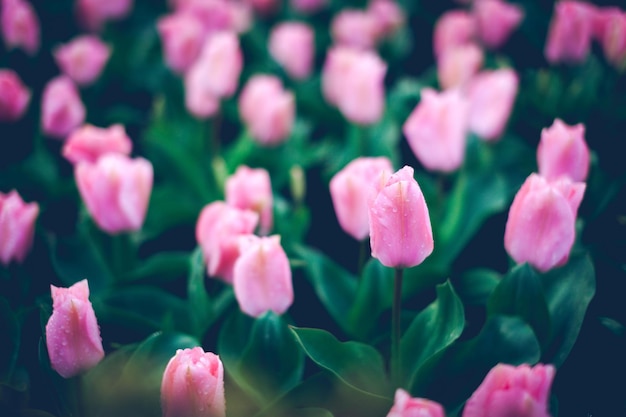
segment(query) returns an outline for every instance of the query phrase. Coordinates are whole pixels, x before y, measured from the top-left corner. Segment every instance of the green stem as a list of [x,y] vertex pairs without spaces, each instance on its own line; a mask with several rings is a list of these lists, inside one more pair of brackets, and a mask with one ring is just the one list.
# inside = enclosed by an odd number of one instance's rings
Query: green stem
[[392,327],[391,366],[391,374],[392,382],[395,387],[401,387],[401,377],[402,365],[400,348],[401,330],[400,317],[401,313],[402,283],[403,277],[403,268],[396,268],[394,278],[394,295],[392,313]]

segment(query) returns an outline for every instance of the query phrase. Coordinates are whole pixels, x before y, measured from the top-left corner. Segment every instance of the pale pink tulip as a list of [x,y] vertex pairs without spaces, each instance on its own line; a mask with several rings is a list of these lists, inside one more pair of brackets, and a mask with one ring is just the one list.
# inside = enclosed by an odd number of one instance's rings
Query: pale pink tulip
[[481,0],[473,3],[473,14],[476,20],[477,36],[486,47],[494,49],[502,46],[509,38],[512,33],[521,23],[524,17],[524,13],[521,7],[502,0]]
[[104,24],[110,20],[119,20],[125,18],[131,11],[134,4],[134,0],[76,0],[75,6],[79,23],[89,30],[97,31],[101,30]]
[[86,86],[91,84],[99,78],[110,56],[111,51],[108,45],[101,41],[98,37],[90,35],[81,35],[54,50],[53,54],[57,64],[63,73],[70,77],[76,83],[81,86]]
[[[243,57],[239,42],[238,36],[233,32],[217,32],[209,37],[206,41],[204,45],[200,56],[190,71],[201,71],[206,79],[202,87],[218,98],[230,97],[235,93],[243,66]],[[197,66],[201,69],[193,68]]]
[[214,94],[210,86],[211,84],[205,74],[205,65],[193,65],[186,74],[184,79],[185,95],[185,105],[187,110],[194,116],[199,119],[205,119],[215,115],[218,111],[220,107],[220,98]]
[[271,75],[255,75],[248,80],[239,97],[239,110],[241,118],[256,141],[263,146],[274,146],[284,142],[288,139],[293,127],[295,116],[295,99],[292,93],[285,90],[279,78]]
[[342,229],[357,240],[364,240],[369,234],[369,203],[373,201],[380,188],[376,187],[382,171],[387,171],[390,175],[393,171],[391,161],[385,157],[361,157],[352,161],[341,170],[334,175],[329,184],[330,192],[335,213]]
[[0,122],[11,122],[19,120],[25,112],[29,103],[31,96],[31,92],[23,83],[17,73],[9,69],[0,69]]
[[590,152],[585,140],[585,126],[581,123],[573,126],[569,126],[559,119],[555,119],[551,127],[542,129],[541,138],[537,151],[537,161],[540,175],[549,180],[557,179],[562,176],[565,176],[576,182],[584,182],[587,178],[590,162]]
[[178,74],[183,74],[193,64],[200,54],[205,40],[205,30],[202,22],[191,13],[174,13],[158,19],[157,26],[163,49],[163,53],[166,64],[172,71]]
[[533,368],[525,364],[518,366],[499,364],[491,369],[483,381],[466,403],[461,417],[508,417],[512,416],[521,417],[549,417],[548,403],[550,390],[555,373],[555,368],[551,365],[536,364]]
[[497,69],[499,70],[482,71],[469,82],[468,95],[471,104],[469,122],[470,130],[481,138],[487,141],[494,141],[500,138],[507,124],[513,109],[518,91],[519,79],[514,69]]
[[119,124],[112,125],[108,128],[101,128],[87,124],[73,131],[63,146],[62,153],[65,158],[73,164],[77,164],[83,162],[95,163],[102,156],[109,153],[116,153],[126,155],[130,155],[132,148],[132,141],[126,134],[124,126]]
[[269,51],[274,60],[280,64],[291,77],[300,80],[307,78],[311,73],[313,65],[315,46],[314,32],[312,27],[306,23],[296,22],[284,22],[274,27],[270,35],[269,42]]
[[235,263],[233,280],[234,292],[240,308],[244,313],[253,317],[259,317],[269,310],[277,314],[282,314],[291,306],[294,297],[292,283],[292,276],[288,258],[280,243],[280,236],[260,237],[252,235],[239,239],[241,254]]
[[167,365],[164,372],[161,385],[161,404],[163,417],[225,417],[224,368],[219,356],[210,352],[206,352],[200,347],[195,347],[191,349],[178,349]]
[[53,303],[53,312],[46,325],[46,342],[52,368],[65,378],[73,377],[96,366],[105,357],[96,316],[89,298],[89,290],[88,281],[84,279],[67,288],[61,288],[51,285],[51,292]]
[[86,109],[80,97],[80,94],[74,82],[67,76],[61,75],[49,81],[46,85],[43,92],[41,105],[42,129],[46,135],[60,139],[64,139],[85,121],[86,113]]
[[567,262],[576,235],[575,224],[578,208],[583,197],[586,185],[580,182],[572,182],[566,178],[550,182],[538,175],[533,173],[526,180],[516,195],[509,211],[504,238],[505,248],[509,255],[518,263],[528,263],[540,271],[545,272],[555,267],[561,266]]
[[0,27],[6,48],[10,50],[16,48],[21,48],[27,53],[32,56],[39,50],[40,44],[40,24],[36,13],[30,2],[26,0],[2,0],[0,6]]
[[267,170],[260,168],[254,169],[243,165],[238,167],[235,173],[226,180],[225,189],[225,195],[226,203],[234,207],[241,209],[251,210],[259,214],[260,224],[260,234],[267,234],[271,230],[273,223],[273,196],[270,176]]
[[451,172],[458,169],[464,162],[470,103],[457,89],[448,90],[440,93],[428,88],[423,88],[420,101],[406,121],[403,127],[403,132],[413,152],[422,165],[429,170],[445,172]]
[[35,229],[35,223],[39,213],[39,206],[36,202],[29,203],[25,203],[17,192],[14,190],[6,194],[0,193],[0,262],[6,266],[13,260],[21,264],[32,247]]
[[440,85],[442,89],[446,89],[465,86],[482,67],[484,59],[484,54],[481,48],[470,42],[469,44],[449,48],[438,57],[437,64],[437,72]]
[[400,268],[406,268],[415,266],[423,262],[432,252],[434,248],[434,243],[428,208],[421,190],[413,176],[414,172],[413,167],[405,166],[390,177],[373,201],[370,207],[370,235],[371,255],[387,267]]
[[397,389],[395,395],[393,406],[386,417],[445,417],[445,412],[442,406],[438,403],[427,399],[411,397],[408,392],[407,392],[402,389]]
[[344,9],[335,16],[331,23],[331,34],[335,44],[360,49],[371,49],[375,48],[382,34],[379,22],[374,15],[364,10],[352,9]]
[[596,6],[582,1],[563,0],[556,3],[549,29],[544,52],[546,59],[552,64],[560,62],[571,63],[581,63],[586,59],[591,47],[591,43],[597,10]]
[[153,168],[150,162],[142,158],[131,159],[125,155],[114,153],[108,153],[99,158],[96,163],[80,162],[75,166],[75,179],[82,199],[89,213],[99,228],[110,234],[116,234],[123,232],[137,231],[142,227],[149,203],[153,181]]
[[204,259],[207,264],[207,272],[209,276],[221,279],[227,283],[232,283],[234,265],[240,253],[238,240],[240,236],[252,234],[257,226],[260,216],[252,210],[244,210],[233,207],[220,200],[209,204],[203,208],[196,224],[196,240],[202,248]]
[[474,16],[468,12],[461,10],[451,10],[443,14],[436,22],[433,37],[433,46],[434,54],[437,58],[445,51],[451,48],[465,45],[473,42],[476,34],[476,24]]

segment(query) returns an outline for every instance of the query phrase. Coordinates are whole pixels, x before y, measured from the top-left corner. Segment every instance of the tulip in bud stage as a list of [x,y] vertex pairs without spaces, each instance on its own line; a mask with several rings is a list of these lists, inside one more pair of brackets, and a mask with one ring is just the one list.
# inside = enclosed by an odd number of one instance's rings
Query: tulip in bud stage
[[90,35],[84,35],[75,38],[71,41],[57,48],[54,52],[54,58],[64,74],[68,76],[77,84],[81,86],[86,86],[91,84],[98,79],[104,68],[110,56],[111,52],[110,48],[97,37]]
[[585,134],[585,126],[579,123],[573,126],[569,126],[559,119],[555,119],[551,127],[542,129],[541,139],[537,149],[537,161],[539,170],[539,174],[549,180],[555,180],[562,176],[566,176],[573,181],[585,181],[589,172],[590,156],[589,149],[584,138]]
[[244,166],[240,166],[232,176],[227,179],[225,187],[225,197],[227,204],[240,209],[245,209],[254,211],[259,214],[261,234],[267,234],[271,230],[273,222],[273,195],[270,177],[268,171],[262,168],[254,169]]
[[386,417],[445,417],[445,412],[443,408],[439,403],[429,400],[421,398],[412,398],[407,392],[402,389],[397,389],[395,395],[393,406]]
[[25,203],[17,192],[14,190],[6,194],[0,193],[0,263],[7,265],[13,260],[20,263],[24,260],[32,246],[35,228],[35,222],[39,213],[39,207],[37,203]]
[[29,103],[31,96],[31,92],[22,82],[18,74],[12,70],[6,69],[0,69],[0,122],[13,122],[19,120],[25,112]]
[[46,135],[60,139],[64,139],[85,121],[86,109],[80,97],[78,89],[72,80],[69,77],[61,75],[51,80],[45,86],[42,96],[42,130]]
[[87,124],[75,130],[67,139],[62,149],[62,153],[65,158],[75,165],[81,162],[95,163],[102,156],[109,153],[116,153],[128,156],[131,152],[132,148],[132,141],[126,134],[124,126],[119,124],[113,125],[108,128],[101,128]]

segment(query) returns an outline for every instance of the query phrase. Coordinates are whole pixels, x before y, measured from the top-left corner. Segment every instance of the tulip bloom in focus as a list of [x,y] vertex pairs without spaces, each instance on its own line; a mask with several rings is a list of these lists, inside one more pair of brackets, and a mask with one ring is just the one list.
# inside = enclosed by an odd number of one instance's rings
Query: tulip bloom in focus
[[12,260],[21,263],[25,258],[32,246],[35,228],[35,222],[39,213],[39,207],[37,203],[25,203],[17,192],[14,190],[6,194],[0,193],[0,262],[7,266]]
[[551,127],[542,129],[541,139],[537,149],[537,161],[539,170],[539,174],[549,180],[557,179],[562,176],[566,176],[573,181],[585,181],[588,175],[590,160],[589,150],[585,141],[585,126],[579,123],[573,126],[569,126],[559,119],[555,119]]
[[178,349],[175,356],[171,358],[165,369],[161,385],[161,402],[163,417],[225,417],[224,371],[222,363],[218,355],[210,352],[204,352],[200,346],[190,349]]
[[443,408],[439,403],[429,400],[421,398],[412,398],[407,392],[402,389],[397,389],[395,395],[393,406],[386,417],[445,417],[445,412]]
[[65,378],[70,378],[90,369],[99,363],[104,356],[100,332],[95,314],[89,298],[88,280],[84,279],[68,288],[59,288],[51,285],[53,305],[53,312],[46,326],[46,342],[52,368]]
[[415,266],[423,262],[432,252],[434,248],[434,244],[428,208],[421,190],[413,175],[414,171],[412,167],[406,166],[391,175],[370,206],[370,241],[373,257],[377,258],[383,265],[395,268],[406,268]]
[[273,196],[270,177],[268,171],[262,168],[254,169],[244,166],[240,166],[233,175],[228,178],[225,185],[225,197],[227,204],[240,209],[245,209],[254,211],[259,214],[261,234],[266,234],[271,230],[273,222]]

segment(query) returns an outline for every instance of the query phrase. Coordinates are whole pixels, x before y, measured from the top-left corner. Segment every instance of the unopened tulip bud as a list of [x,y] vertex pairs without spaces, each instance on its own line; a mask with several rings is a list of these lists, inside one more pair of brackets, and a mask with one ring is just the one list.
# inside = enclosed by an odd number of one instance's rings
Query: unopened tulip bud
[[378,259],[385,266],[395,268],[406,268],[415,266],[423,262],[432,252],[434,248],[434,243],[428,208],[421,190],[413,176],[414,170],[410,166],[405,166],[390,177],[373,201],[370,207],[370,241],[373,257]]
[[269,50],[274,60],[280,64],[291,77],[301,80],[307,78],[310,74],[312,70],[315,47],[314,31],[312,27],[305,23],[297,22],[286,22],[278,25],[272,30],[269,41]]
[[206,84],[206,88],[214,95],[220,98],[232,96],[236,91],[243,66],[243,58],[237,34],[231,31],[223,31],[212,34],[206,41],[201,54],[196,64],[200,66],[204,69],[204,75],[207,79]]
[[519,26],[524,16],[523,10],[518,6],[507,2],[503,0],[482,0],[473,2],[473,13],[475,17],[478,37],[485,46],[489,48],[498,48],[504,44],[508,39],[513,31]]
[[433,47],[435,57],[438,57],[450,48],[462,46],[473,42],[476,34],[476,25],[475,18],[468,12],[460,10],[452,10],[443,14],[436,22],[433,37]]
[[203,25],[193,14],[187,13],[176,13],[160,18],[157,23],[157,27],[161,40],[164,58],[167,65],[172,71],[179,74],[183,74],[186,70],[190,68],[200,54],[205,38],[205,30]]
[[379,28],[378,30],[381,36],[387,37],[390,36],[405,24],[406,18],[405,13],[395,0],[372,0],[368,6],[367,12],[373,16],[376,21]]
[[599,10],[596,22],[597,39],[601,43],[606,60],[619,70],[626,68],[626,12],[616,7],[608,7]]
[[32,246],[35,228],[35,223],[39,213],[39,207],[37,203],[25,203],[17,192],[14,190],[6,194],[0,193],[0,262],[6,266],[13,260],[19,263],[23,261],[30,250]]
[[13,70],[5,69],[0,69],[0,122],[9,121],[15,121],[21,118],[25,112],[31,97],[31,92],[22,82],[19,76]]
[[596,6],[586,2],[578,1],[565,0],[555,3],[554,13],[550,25],[544,53],[547,60],[553,64],[558,62],[573,63],[580,63],[584,61],[589,53],[591,46],[592,35],[597,12]]
[[331,23],[331,33],[335,44],[360,49],[373,49],[376,45],[381,37],[382,33],[379,23],[374,15],[364,10],[352,9],[344,9],[335,16]]
[[225,191],[225,195],[226,203],[234,207],[255,211],[259,214],[260,224],[260,234],[266,234],[271,230],[273,223],[273,196],[270,177],[268,171],[262,168],[255,169],[245,166],[240,166],[233,175],[226,180]]
[[39,50],[40,44],[40,25],[39,20],[31,4],[26,0],[2,0],[0,3],[0,27],[6,48],[10,50],[14,48],[21,48],[30,55],[34,55]]
[[86,109],[80,97],[79,91],[73,81],[68,76],[59,76],[49,81],[45,87],[42,96],[41,112],[42,122],[42,130],[46,135],[60,139],[64,139],[85,121]]
[[456,87],[463,88],[481,68],[484,60],[484,54],[481,48],[475,44],[471,43],[465,45],[448,48],[445,52],[440,55],[437,61],[437,71],[439,83],[442,89],[448,89]]
[[118,20],[127,16],[131,11],[134,4],[134,0],[76,0],[76,10],[80,24],[90,30],[97,31],[101,30],[104,24],[110,20]]
[[71,41],[57,48],[54,52],[54,58],[61,71],[68,76],[79,85],[84,86],[90,85],[99,78],[110,56],[111,52],[110,48],[96,36],[88,35],[84,35],[75,38]]
[[537,151],[537,158],[539,174],[549,180],[557,179],[562,176],[565,176],[576,182],[585,181],[587,177],[590,163],[590,156],[588,147],[585,140],[585,126],[581,124],[570,126],[566,124],[560,119],[555,119],[552,126],[542,130],[541,139]]
[[46,325],[46,342],[52,368],[65,378],[70,378],[90,369],[99,363],[104,356],[104,352],[100,332],[94,310],[89,299],[89,290],[88,283],[86,279],[76,283],[68,288],[62,288],[51,286],[51,291],[53,303],[53,312]]
[[113,125],[108,128],[101,128],[87,124],[75,130],[68,138],[63,147],[62,152],[63,156],[74,165],[83,162],[95,163],[102,156],[109,153],[116,153],[126,155],[130,155],[132,148],[132,142],[125,132],[124,126],[119,124]]
[[413,398],[407,392],[402,389],[397,389],[395,395],[393,408],[389,412],[386,417],[445,417],[445,412],[443,408],[439,403],[429,400],[421,398]]

